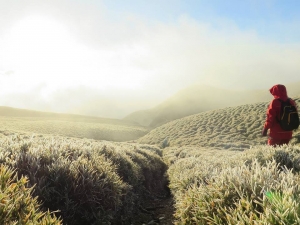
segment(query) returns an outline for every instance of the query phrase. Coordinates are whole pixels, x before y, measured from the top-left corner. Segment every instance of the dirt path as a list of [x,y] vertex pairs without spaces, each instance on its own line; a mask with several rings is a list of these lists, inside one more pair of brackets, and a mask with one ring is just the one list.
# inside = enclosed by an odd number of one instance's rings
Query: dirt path
[[132,224],[133,225],[173,225],[174,223],[174,216],[173,218],[174,210],[174,203],[173,198],[174,197],[170,196],[169,197],[161,198],[157,198],[150,200],[144,204],[145,206],[144,208],[140,210],[140,214]]

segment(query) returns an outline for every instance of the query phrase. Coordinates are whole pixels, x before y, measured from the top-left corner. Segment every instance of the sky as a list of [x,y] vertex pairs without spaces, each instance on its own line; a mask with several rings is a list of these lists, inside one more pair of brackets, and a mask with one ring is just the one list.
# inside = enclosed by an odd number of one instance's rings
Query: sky
[[194,84],[202,84],[231,89],[268,89],[276,83],[288,83],[300,81],[300,1],[258,0],[151,0],[9,0],[0,0],[0,105],[44,111],[70,113],[112,118],[122,118],[134,111],[152,108],[181,90]]

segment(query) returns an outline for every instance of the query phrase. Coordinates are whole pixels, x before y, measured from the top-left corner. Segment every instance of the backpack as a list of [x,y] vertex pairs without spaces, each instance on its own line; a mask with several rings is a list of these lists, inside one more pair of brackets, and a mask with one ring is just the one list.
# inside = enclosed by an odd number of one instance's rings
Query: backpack
[[284,101],[280,99],[278,99],[281,103],[280,117],[278,121],[282,129],[287,131],[291,131],[297,129],[299,126],[299,116],[296,107],[290,103],[290,98],[286,101]]

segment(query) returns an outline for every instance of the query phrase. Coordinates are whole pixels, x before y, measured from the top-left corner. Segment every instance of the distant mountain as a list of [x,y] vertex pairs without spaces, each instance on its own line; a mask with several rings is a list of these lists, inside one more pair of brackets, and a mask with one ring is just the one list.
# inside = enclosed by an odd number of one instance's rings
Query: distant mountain
[[[149,133],[137,140],[138,143],[162,145],[172,147],[193,146],[210,148],[209,147],[224,149],[244,149],[259,144],[265,144],[268,138],[260,136],[262,131],[266,116],[266,110],[269,102],[257,103],[249,104],[208,111],[178,119],[167,123],[150,131]],[[294,134],[291,143],[300,143],[300,132],[298,129]],[[300,104],[300,97],[294,98],[299,106]]]
[[[272,100],[272,97],[268,90],[248,90],[242,91],[230,90],[201,85],[194,85],[180,91],[176,94],[159,105],[151,109],[134,112],[124,118],[124,120],[137,122],[141,125],[151,127],[153,128],[161,125],[167,122],[187,116],[210,110],[219,109],[226,107],[235,106],[246,104],[268,101]],[[291,97],[300,95],[300,82],[286,85],[288,93]]]

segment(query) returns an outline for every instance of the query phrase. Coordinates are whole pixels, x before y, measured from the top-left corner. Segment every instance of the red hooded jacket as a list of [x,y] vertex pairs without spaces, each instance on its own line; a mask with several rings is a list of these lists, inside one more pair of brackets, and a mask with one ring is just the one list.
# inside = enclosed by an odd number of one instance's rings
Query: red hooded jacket
[[[274,86],[270,89],[270,93],[274,96],[274,99],[271,101],[267,110],[267,116],[266,121],[264,125],[264,129],[270,129],[270,133],[269,135],[270,137],[275,139],[282,140],[291,139],[292,137],[292,131],[286,131],[281,128],[278,119],[280,116],[281,107],[281,103],[278,99],[278,98],[284,100],[282,101],[286,101],[288,98],[286,88],[284,85],[278,84]],[[296,107],[296,104],[294,100],[290,99],[290,103]]]

